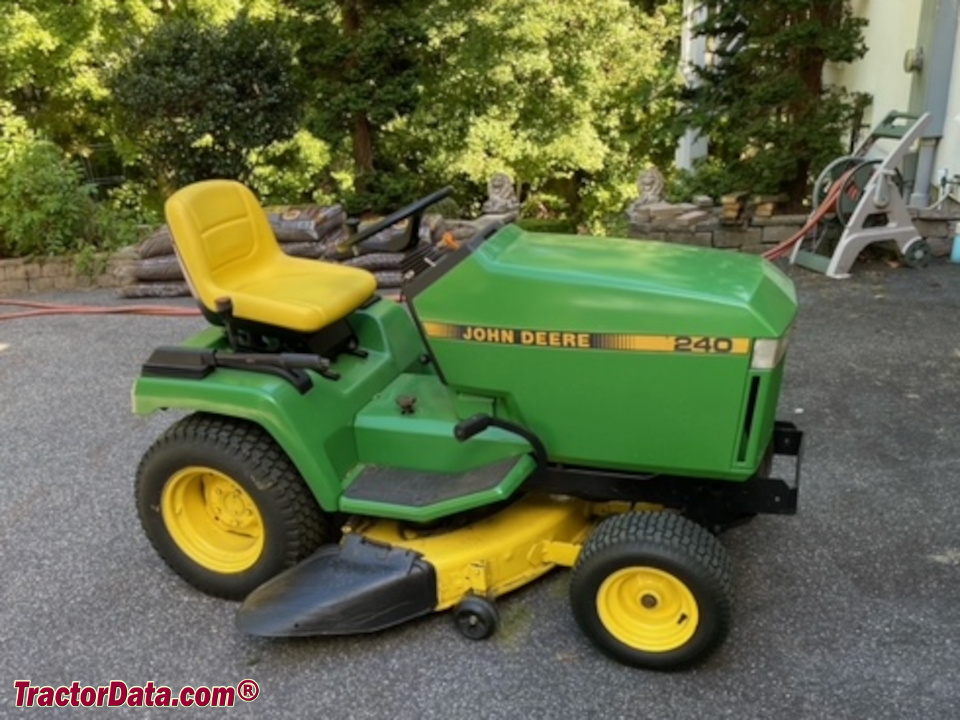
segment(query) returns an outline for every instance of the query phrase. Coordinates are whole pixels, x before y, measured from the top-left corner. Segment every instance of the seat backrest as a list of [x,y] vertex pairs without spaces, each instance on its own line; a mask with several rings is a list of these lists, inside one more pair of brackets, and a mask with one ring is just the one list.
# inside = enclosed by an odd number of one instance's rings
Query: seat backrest
[[213,312],[217,299],[230,296],[230,289],[243,279],[268,266],[277,255],[282,253],[263,210],[252,192],[239,182],[228,180],[209,180],[192,184],[174,193],[165,203],[165,214],[183,270],[198,301]]

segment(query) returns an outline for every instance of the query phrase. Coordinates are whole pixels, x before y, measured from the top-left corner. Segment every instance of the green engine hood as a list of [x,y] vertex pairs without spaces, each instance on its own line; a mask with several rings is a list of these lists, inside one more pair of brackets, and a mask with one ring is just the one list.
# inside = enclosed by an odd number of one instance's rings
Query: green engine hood
[[443,379],[460,394],[494,399],[496,414],[522,424],[543,439],[552,461],[569,464],[744,480],[756,471],[771,436],[783,363],[770,370],[755,370],[750,363],[757,338],[780,338],[788,331],[797,310],[792,284],[773,264],[752,255],[642,241],[530,233],[508,225],[486,241],[473,241],[424,275],[410,300]]
[[796,299],[791,282],[770,263],[754,255],[654,242],[526,232],[510,225],[474,249],[469,257],[437,280],[416,299],[416,309],[424,320],[464,325],[481,325],[606,333],[643,333],[776,338],[785,333],[796,313]]

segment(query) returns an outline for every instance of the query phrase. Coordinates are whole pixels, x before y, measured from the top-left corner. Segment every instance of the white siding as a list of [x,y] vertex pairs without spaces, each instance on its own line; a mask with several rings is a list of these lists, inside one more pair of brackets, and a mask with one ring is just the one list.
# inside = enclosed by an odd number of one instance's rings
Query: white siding
[[848,91],[865,92],[873,95],[873,102],[864,115],[864,124],[872,128],[891,110],[907,111],[910,97],[911,75],[903,70],[903,61],[906,50],[916,47],[922,0],[852,0],[851,4],[855,13],[861,17],[867,17],[870,22],[864,29],[864,38],[868,51],[864,58],[851,64],[828,64],[824,74],[825,82],[844,86]]

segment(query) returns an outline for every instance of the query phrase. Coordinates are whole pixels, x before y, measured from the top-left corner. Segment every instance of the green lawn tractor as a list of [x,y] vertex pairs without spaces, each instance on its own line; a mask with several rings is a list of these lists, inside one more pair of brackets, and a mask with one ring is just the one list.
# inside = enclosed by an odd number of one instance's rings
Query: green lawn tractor
[[[715,533],[760,513],[795,513],[802,433],[775,418],[787,340],[797,309],[793,285],[773,264],[751,255],[650,242],[526,232],[513,225],[485,228],[408,281],[402,302],[378,297],[373,276],[360,269],[287,256],[280,250],[253,193],[234,181],[206,181],[184,188],[168,199],[166,212],[184,272],[211,326],[180,346],[158,348],[145,363],[133,394],[137,414],[166,409],[190,411],[149,449],[138,468],[136,500],[146,534],[165,561],[190,584],[212,595],[244,600],[236,620],[241,631],[266,637],[371,633],[435,611],[451,610],[457,628],[469,639],[487,638],[499,623],[494,600],[560,566],[572,568],[570,599],[576,624],[602,651],[622,662],[645,668],[674,669],[702,659],[722,641],[730,624],[731,565]],[[450,193],[442,190],[349,237],[356,243],[407,218],[412,243],[425,208]],[[787,456],[788,481],[770,478],[775,455]]]

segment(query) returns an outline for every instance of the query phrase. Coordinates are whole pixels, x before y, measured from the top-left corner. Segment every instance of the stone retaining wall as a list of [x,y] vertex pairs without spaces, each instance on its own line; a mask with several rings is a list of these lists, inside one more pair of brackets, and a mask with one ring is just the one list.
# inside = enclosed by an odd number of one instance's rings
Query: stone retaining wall
[[629,237],[719,248],[739,250],[745,252],[762,253],[796,233],[806,221],[806,215],[782,215],[768,218],[753,218],[747,222],[734,224],[722,224],[716,217],[692,226],[674,222],[653,222],[629,225]]
[[91,263],[94,267],[92,271],[84,272],[78,270],[76,262],[72,259],[54,258],[26,260],[22,259],[8,259],[0,260],[0,296],[8,296],[55,290],[69,290],[99,288],[114,288],[129,283],[127,268],[131,262],[130,251],[122,251],[114,255],[102,255],[95,257]]
[[[674,221],[660,221],[654,220],[644,223],[630,223],[629,236],[633,238],[654,240],[756,253],[762,253],[795,234],[806,223],[807,215],[776,215],[768,218],[757,217],[731,224],[724,223],[714,216],[692,226]],[[941,256],[949,254],[955,232],[957,213],[949,211],[918,211],[911,210],[919,235],[927,239],[933,250],[934,255]]]

